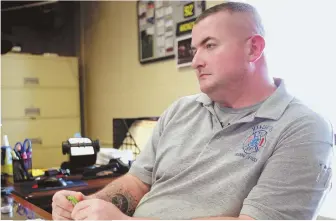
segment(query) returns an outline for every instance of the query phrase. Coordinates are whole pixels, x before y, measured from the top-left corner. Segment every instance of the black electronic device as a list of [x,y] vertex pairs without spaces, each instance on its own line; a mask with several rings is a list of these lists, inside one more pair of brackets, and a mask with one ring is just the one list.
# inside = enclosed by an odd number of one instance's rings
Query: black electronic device
[[66,181],[64,179],[60,178],[59,178],[52,176],[53,177],[42,178],[44,179],[37,180],[37,184],[38,188],[57,187],[66,187],[67,185]]
[[82,168],[93,166],[96,162],[97,157],[97,153],[100,151],[100,147],[99,140],[92,140],[88,138],[71,138],[66,141],[62,142],[62,151],[63,155],[69,154],[69,161],[67,162],[63,162],[61,166],[61,169],[65,170],[69,169],[72,175],[73,174],[77,172],[82,172]]
[[60,168],[61,169],[49,169],[45,171],[44,175],[47,176],[52,176],[63,177],[63,176],[65,177],[70,176],[70,170],[68,169],[65,170]]
[[91,179],[105,177],[117,177],[127,173],[130,169],[130,165],[125,163],[119,159],[111,159],[107,165],[103,165],[90,167],[85,169],[83,172],[83,179]]

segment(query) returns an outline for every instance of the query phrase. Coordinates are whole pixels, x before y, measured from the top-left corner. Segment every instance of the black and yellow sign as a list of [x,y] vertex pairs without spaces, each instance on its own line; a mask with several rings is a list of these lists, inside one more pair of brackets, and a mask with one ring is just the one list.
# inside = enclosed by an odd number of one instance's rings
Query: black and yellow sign
[[184,18],[188,18],[194,16],[195,14],[195,4],[196,3],[193,2],[189,3],[183,6],[183,12]]
[[192,19],[178,23],[176,27],[176,36],[178,36],[186,34],[191,32],[196,20],[196,18],[194,18]]

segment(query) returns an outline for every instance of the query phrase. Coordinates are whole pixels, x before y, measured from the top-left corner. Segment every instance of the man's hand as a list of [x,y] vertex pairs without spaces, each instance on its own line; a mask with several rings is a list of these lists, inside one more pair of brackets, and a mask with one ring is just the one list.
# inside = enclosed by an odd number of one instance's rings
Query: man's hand
[[55,193],[52,199],[52,214],[53,220],[70,220],[71,218],[71,214],[73,210],[74,206],[73,205],[67,198],[68,196],[72,196],[76,198],[78,200],[76,201],[81,201],[85,199],[87,199],[87,197],[82,194],[83,193],[72,191],[62,190]]
[[75,205],[75,206],[71,214],[71,218],[75,220],[110,220],[115,219],[117,220],[130,219],[130,217],[121,212],[115,205],[111,203],[104,200],[98,199],[89,199],[87,200],[81,201]]

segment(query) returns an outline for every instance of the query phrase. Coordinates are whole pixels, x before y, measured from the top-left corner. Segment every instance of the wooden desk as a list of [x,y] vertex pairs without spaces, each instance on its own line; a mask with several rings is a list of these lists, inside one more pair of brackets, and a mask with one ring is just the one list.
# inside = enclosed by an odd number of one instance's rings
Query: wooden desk
[[[63,188],[67,190],[77,191],[89,194],[92,192],[95,192],[101,189],[115,179],[117,178],[98,178],[100,179],[84,180],[82,181],[87,182],[88,185],[86,186],[73,187],[67,188]],[[34,192],[24,197],[26,200],[30,201],[41,198],[48,196],[47,197],[53,196],[56,192],[60,190],[61,189],[56,189],[58,190],[53,190],[37,192]],[[20,192],[20,186],[18,186],[14,185],[14,189],[18,192]],[[72,178],[68,178],[69,180]]]
[[[45,191],[39,192],[35,192],[25,196],[16,195],[13,193],[13,197],[19,198],[23,200],[28,201],[29,203],[34,205],[40,209],[43,210],[48,213],[51,214],[52,210],[51,206],[52,202],[52,198],[54,194],[58,191],[60,191],[60,189],[55,190]],[[84,180],[89,185],[85,186],[73,187],[69,188],[65,188],[63,189],[82,192],[83,194],[88,195],[98,191],[99,190],[103,188],[112,181],[116,179],[116,177],[112,177],[108,178],[103,178],[88,180]],[[20,186],[16,185],[13,185],[14,189],[18,192],[20,192]],[[71,180],[71,177],[67,178]]]
[[1,213],[1,220],[18,220],[35,219],[39,219],[52,220],[52,214],[48,212],[23,199],[22,198],[12,194],[8,196],[2,196],[1,198],[2,202],[2,206],[4,206],[8,204],[11,208],[11,212],[9,213]]

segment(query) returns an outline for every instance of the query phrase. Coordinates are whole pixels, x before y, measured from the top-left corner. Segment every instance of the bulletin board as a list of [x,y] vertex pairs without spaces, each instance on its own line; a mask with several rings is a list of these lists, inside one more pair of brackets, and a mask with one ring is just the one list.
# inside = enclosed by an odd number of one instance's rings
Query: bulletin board
[[164,1],[160,0],[150,1],[141,0],[137,2],[138,43],[139,41],[139,60],[141,64],[158,61],[175,57],[175,46],[176,36],[181,36],[190,33],[196,19],[205,9],[205,1]]

